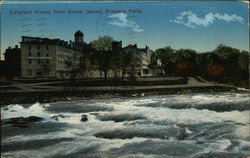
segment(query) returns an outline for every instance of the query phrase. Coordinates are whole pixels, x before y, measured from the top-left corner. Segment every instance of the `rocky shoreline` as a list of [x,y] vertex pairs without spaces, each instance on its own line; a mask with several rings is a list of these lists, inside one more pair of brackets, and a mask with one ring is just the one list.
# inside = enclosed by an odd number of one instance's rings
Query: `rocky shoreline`
[[35,103],[35,102],[46,103],[61,101],[67,101],[83,99],[90,98],[102,98],[125,97],[134,97],[138,96],[141,97],[151,95],[156,95],[179,94],[202,93],[207,93],[230,92],[243,92],[235,87],[217,86],[203,86],[201,87],[186,87],[164,88],[159,88],[137,89],[129,89],[117,90],[113,89],[105,90],[92,90],[66,89],[62,91],[45,91],[47,90],[39,91],[11,91],[1,92],[0,97],[0,105],[18,104]]

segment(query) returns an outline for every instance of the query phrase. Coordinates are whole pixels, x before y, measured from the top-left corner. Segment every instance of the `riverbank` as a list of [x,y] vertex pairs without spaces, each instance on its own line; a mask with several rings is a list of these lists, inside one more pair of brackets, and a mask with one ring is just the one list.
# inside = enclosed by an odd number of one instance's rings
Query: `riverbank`
[[140,87],[142,88],[134,87],[122,87],[124,88],[119,87],[106,89],[90,88],[83,89],[77,88],[73,89],[69,88],[62,90],[48,90],[26,91],[21,90],[17,91],[10,91],[2,92],[0,95],[1,100],[0,101],[0,105],[17,104],[33,103],[35,102],[46,103],[59,101],[72,100],[76,100],[86,98],[97,98],[118,97],[123,96],[127,97],[142,96],[154,95],[177,94],[201,93],[231,92],[242,92],[235,87],[217,86],[208,86],[176,87],[150,86],[152,87]]
[[[16,104],[35,103],[35,102],[46,103],[54,102],[58,101],[75,100],[86,98],[98,98],[129,97],[142,96],[155,95],[178,94],[201,93],[233,92],[240,92],[245,90],[236,87],[228,85],[214,83],[203,80],[202,82],[192,77],[187,78],[174,78],[166,80],[148,81],[139,81],[140,84],[135,86],[135,82],[130,82],[128,87],[122,84],[110,84],[113,82],[104,82],[102,86],[100,81],[95,82],[91,81],[86,85],[81,84],[81,82],[76,82],[76,86],[72,86],[72,81],[65,81],[32,83],[28,84],[20,83],[15,82],[10,85],[12,87],[5,86],[1,86],[0,101],[0,105]],[[99,86],[94,86],[96,84]]]

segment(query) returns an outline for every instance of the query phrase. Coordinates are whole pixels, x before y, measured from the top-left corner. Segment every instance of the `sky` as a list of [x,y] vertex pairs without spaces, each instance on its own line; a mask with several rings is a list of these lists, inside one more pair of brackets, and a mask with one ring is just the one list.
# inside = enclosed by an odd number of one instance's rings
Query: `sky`
[[[13,47],[21,42],[21,36],[43,37],[52,38],[59,38],[67,41],[74,40],[74,34],[77,30],[81,30],[84,34],[84,40],[88,43],[97,39],[101,36],[107,35],[118,41],[122,40],[123,46],[130,44],[137,44],[137,46],[142,48],[147,45],[153,50],[164,47],[169,46],[175,49],[179,49],[184,48],[193,49],[199,52],[211,51],[219,44],[223,44],[243,50],[249,50],[249,16],[249,4],[238,1],[184,1],[134,2],[76,2],[78,1],[67,2],[28,2],[23,3],[11,2],[2,3],[1,8],[1,52],[4,52],[9,46]],[[68,11],[78,11],[76,15]]]

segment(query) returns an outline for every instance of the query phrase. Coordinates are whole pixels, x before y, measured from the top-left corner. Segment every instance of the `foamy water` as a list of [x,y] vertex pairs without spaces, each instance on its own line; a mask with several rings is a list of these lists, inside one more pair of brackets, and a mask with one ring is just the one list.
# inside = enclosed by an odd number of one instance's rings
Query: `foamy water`
[[[139,97],[125,98],[99,99],[89,99],[74,101],[68,101],[45,104],[36,103],[31,105],[10,105],[1,107],[2,135],[2,157],[9,157],[109,157],[165,157],[169,156],[178,157],[247,157],[250,146],[250,101],[250,94],[226,93],[220,94],[200,94],[178,95],[170,95]],[[22,128],[5,123],[12,118],[19,117],[35,116],[43,118],[42,121],[30,124],[28,127]],[[82,115],[87,115],[88,121],[84,122],[81,121]]]

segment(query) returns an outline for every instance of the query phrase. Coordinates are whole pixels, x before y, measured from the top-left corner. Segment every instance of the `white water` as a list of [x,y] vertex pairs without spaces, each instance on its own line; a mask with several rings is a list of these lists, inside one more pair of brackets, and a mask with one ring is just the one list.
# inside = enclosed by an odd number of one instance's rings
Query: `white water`
[[[215,105],[219,104],[227,106],[231,104],[242,104],[249,107],[249,102],[250,96],[247,94],[236,94],[227,93],[215,95],[211,94],[187,95],[175,95],[157,96],[126,98],[120,98],[72,101],[68,102],[61,102],[46,104],[36,103],[26,108],[21,105],[10,105],[1,108],[1,120],[7,120],[14,117],[21,117],[36,116],[44,118],[42,122],[37,124],[63,124],[62,128],[53,127],[55,129],[44,133],[36,133],[32,134],[31,127],[27,129],[31,134],[22,133],[24,129],[17,128],[14,135],[3,137],[2,141],[3,145],[9,145],[22,142],[29,142],[37,140],[50,140],[66,138],[71,138],[72,140],[58,142],[58,143],[46,146],[42,146],[37,149],[33,149],[29,147],[20,149],[12,150],[7,149],[3,152],[3,156],[20,157],[48,157],[55,156],[59,157],[63,156],[72,157],[79,155],[109,157],[137,157],[178,156],[173,153],[171,148],[175,147],[177,153],[184,157],[191,156],[195,157],[200,154],[212,152],[212,153],[221,152],[233,153],[246,154],[245,148],[250,149],[250,145],[249,141],[250,137],[249,130],[250,126],[250,111],[246,110],[240,111],[236,110],[223,112],[218,112],[205,109],[195,109],[196,106],[205,106],[211,103]],[[191,108],[172,109],[167,105],[175,106],[184,105],[191,104]],[[87,115],[89,121],[85,122],[80,121],[83,114]],[[61,115],[57,121],[51,117]],[[198,141],[206,141],[200,145]],[[192,151],[184,151],[188,147]],[[136,149],[131,149],[134,144]],[[184,133],[185,138],[181,138]],[[239,142],[235,145],[234,141]],[[230,149],[231,145],[234,149]],[[154,150],[150,148],[157,148]]]

